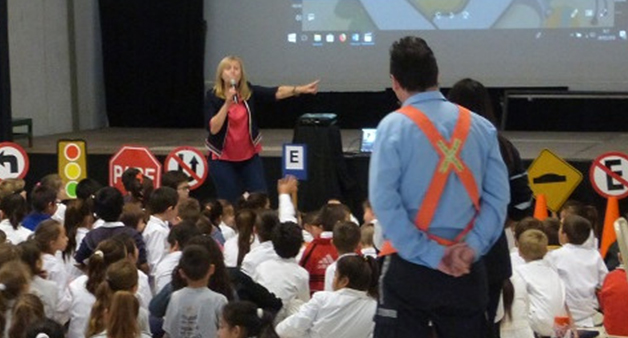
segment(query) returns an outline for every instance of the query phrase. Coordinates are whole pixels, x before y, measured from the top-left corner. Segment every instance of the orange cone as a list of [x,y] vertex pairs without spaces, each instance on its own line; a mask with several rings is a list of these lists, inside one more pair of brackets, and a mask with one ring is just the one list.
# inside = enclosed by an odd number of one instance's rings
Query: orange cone
[[616,234],[614,228],[614,222],[620,217],[618,201],[617,197],[609,197],[607,203],[607,207],[604,222],[600,247],[600,255],[604,258],[609,248],[616,240]]
[[546,196],[543,194],[538,194],[536,197],[536,202],[534,212],[534,218],[535,218],[542,221],[548,218],[549,217],[548,213]]

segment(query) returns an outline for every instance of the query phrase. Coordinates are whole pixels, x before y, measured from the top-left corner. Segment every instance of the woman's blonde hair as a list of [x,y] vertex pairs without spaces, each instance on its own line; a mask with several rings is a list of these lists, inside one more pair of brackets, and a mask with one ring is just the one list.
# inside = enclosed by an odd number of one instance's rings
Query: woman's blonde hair
[[222,78],[222,73],[229,63],[235,61],[239,63],[241,72],[241,76],[240,81],[237,85],[238,92],[242,99],[247,100],[249,99],[252,93],[248,85],[246,74],[243,63],[241,58],[234,56],[230,55],[223,58],[219,63],[216,70],[215,80],[213,88],[216,96],[220,98],[225,99],[225,91],[224,93],[225,84]]

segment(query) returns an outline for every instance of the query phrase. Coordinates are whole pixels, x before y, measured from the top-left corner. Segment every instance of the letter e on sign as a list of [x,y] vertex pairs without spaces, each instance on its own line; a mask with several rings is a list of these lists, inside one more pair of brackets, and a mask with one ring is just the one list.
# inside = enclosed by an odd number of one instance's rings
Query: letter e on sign
[[598,156],[592,163],[589,173],[591,183],[596,192],[605,198],[614,197],[621,199],[628,196],[628,155],[617,152],[610,152]]
[[304,144],[284,144],[283,148],[282,157],[282,170],[283,176],[292,175],[301,180],[307,180],[307,146]]

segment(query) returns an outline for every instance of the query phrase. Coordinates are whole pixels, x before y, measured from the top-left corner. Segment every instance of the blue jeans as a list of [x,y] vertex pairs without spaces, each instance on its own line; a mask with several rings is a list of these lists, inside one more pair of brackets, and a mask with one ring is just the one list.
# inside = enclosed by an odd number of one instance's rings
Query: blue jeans
[[233,203],[237,202],[237,199],[241,196],[243,192],[267,192],[267,188],[265,180],[265,176],[261,159],[257,153],[251,158],[247,160],[237,162],[218,160],[209,159],[209,169],[217,194],[217,198],[225,199]]

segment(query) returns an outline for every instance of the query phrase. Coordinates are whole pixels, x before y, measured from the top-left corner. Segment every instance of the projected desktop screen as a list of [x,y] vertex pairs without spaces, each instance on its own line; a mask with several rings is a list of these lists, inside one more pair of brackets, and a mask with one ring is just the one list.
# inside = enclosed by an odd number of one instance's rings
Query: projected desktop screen
[[625,74],[628,70],[628,3],[624,0],[292,0],[266,0],[262,2],[249,0],[205,1],[208,26],[206,79],[212,81],[216,64],[224,55],[235,54],[243,57],[253,81],[261,84],[298,83],[321,77],[321,90],[379,90],[390,86],[388,74],[388,50],[392,42],[405,35],[418,35],[426,39],[436,54],[441,70],[440,84],[447,86],[464,77],[474,77],[490,86],[567,86],[577,89],[628,90]]

